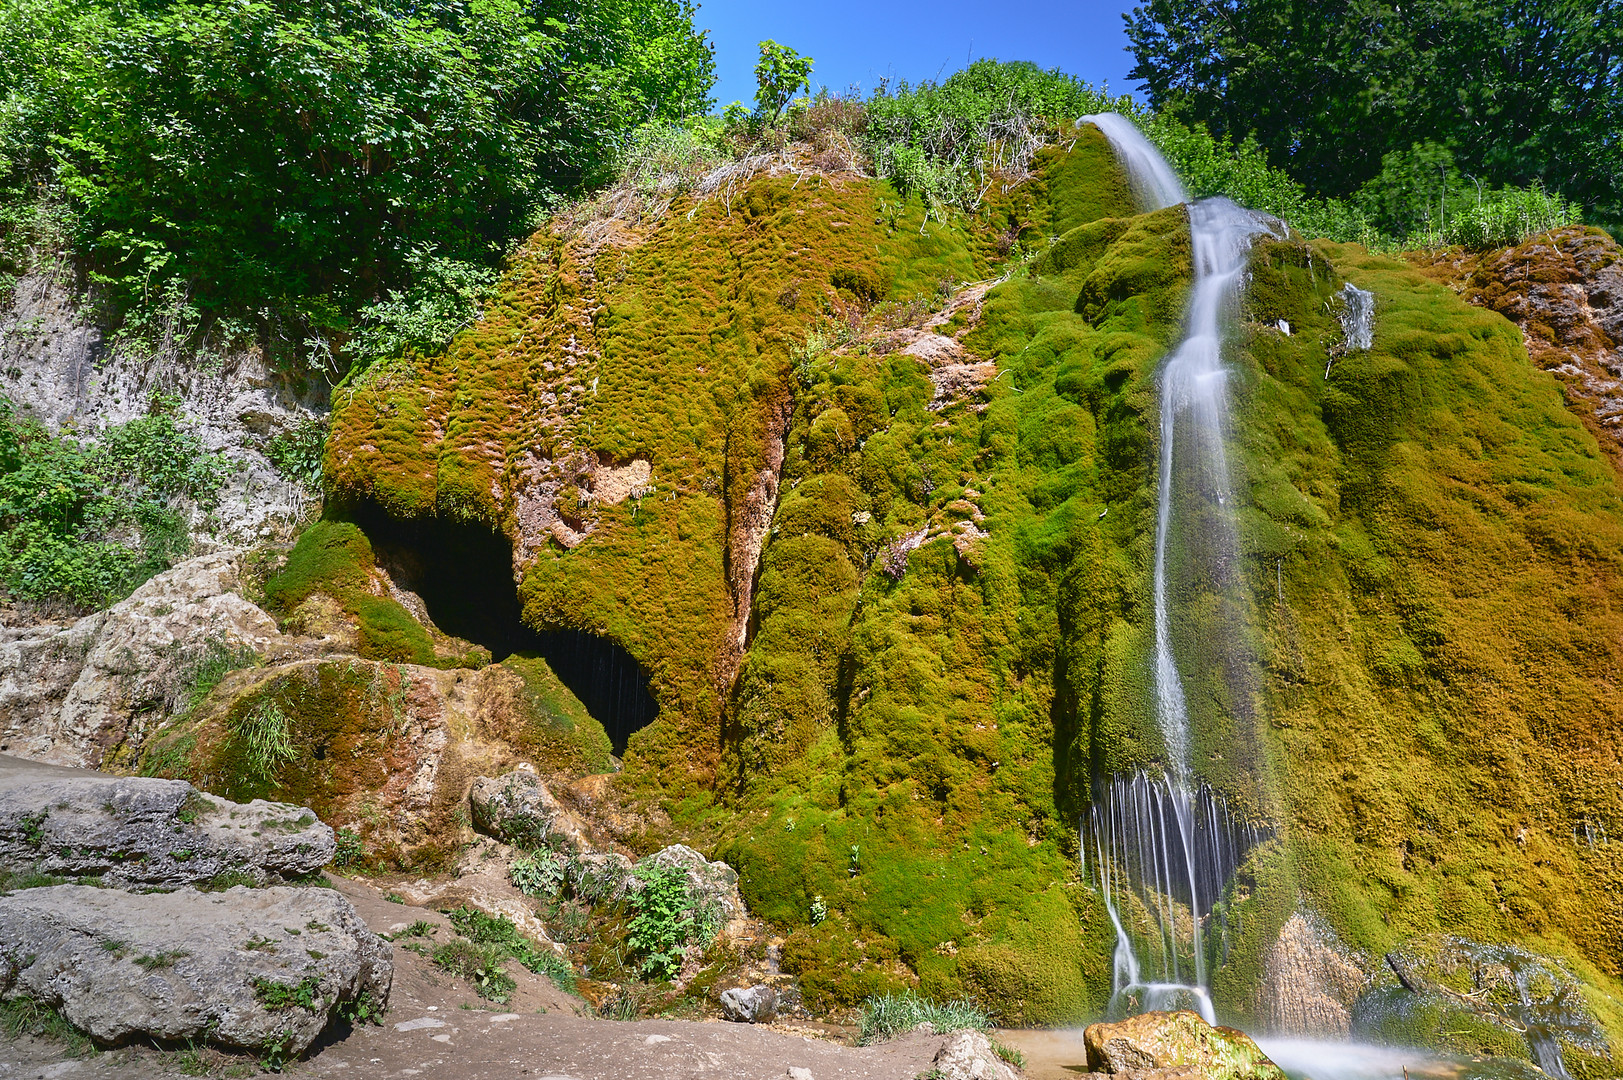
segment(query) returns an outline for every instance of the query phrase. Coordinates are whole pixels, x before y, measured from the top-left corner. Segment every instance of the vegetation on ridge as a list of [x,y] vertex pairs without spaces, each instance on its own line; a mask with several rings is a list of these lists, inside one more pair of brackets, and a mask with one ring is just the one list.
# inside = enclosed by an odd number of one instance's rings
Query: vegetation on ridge
[[431,349],[445,343],[430,316],[448,304],[456,310],[452,330],[472,320],[464,283],[500,260],[548,207],[603,180],[623,135],[646,121],[676,119],[707,110],[715,69],[710,43],[692,28],[692,0],[397,2],[295,4],[277,0],[228,5],[179,0],[142,4],[7,0],[0,7],[0,135],[0,235],[27,224],[29,206],[59,206],[74,260],[116,298],[137,338],[148,320],[179,318],[201,342],[259,342],[293,363],[336,353],[335,379],[347,365],[405,345]]
[[[1427,182],[1438,180],[1436,158],[1454,175],[1449,196],[1462,210],[1481,185],[1542,186],[1581,206],[1593,220],[1617,229],[1623,221],[1623,9],[1616,5],[1547,0],[1511,4],[1426,0],[1408,4],[1368,3],[1300,4],[1271,0],[1149,0],[1124,17],[1137,63],[1130,77],[1144,80],[1151,107],[1191,125],[1205,124],[1220,140],[1236,145],[1252,139],[1270,164],[1283,169],[1317,196],[1355,199],[1382,230],[1402,235],[1404,223],[1384,216],[1378,195],[1402,178],[1407,158],[1421,152],[1434,159]],[[1404,192],[1418,209],[1421,198],[1412,188]]]

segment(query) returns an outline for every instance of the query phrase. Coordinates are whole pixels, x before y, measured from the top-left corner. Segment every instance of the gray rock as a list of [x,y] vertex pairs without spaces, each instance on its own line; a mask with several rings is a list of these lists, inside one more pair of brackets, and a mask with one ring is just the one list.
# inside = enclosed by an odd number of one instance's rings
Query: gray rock
[[724,991],[721,996],[721,1006],[724,1017],[730,1021],[742,1023],[767,1023],[775,1017],[778,1003],[777,994],[772,988],[764,985],[756,985],[749,988],[735,988]]
[[112,885],[164,887],[204,883],[228,873],[245,875],[257,883],[307,876],[329,863],[335,854],[334,832],[305,808],[259,800],[243,805],[206,796],[185,781],[113,776],[56,769],[0,757],[0,868],[16,871],[31,869],[58,876],[97,877]]
[[638,866],[649,865],[678,867],[686,872],[688,888],[701,907],[708,907],[719,914],[723,925],[745,916],[746,910],[738,889],[738,872],[726,863],[706,860],[699,852],[685,845],[672,845],[639,861]]
[[641,883],[632,876],[633,864],[626,856],[611,852],[586,852],[572,859],[565,865],[571,890],[575,895],[593,903],[620,900],[641,888]]
[[307,1048],[341,1006],[367,998],[379,1007],[387,1000],[393,973],[390,947],[366,928],[348,900],[331,889],[282,887],[141,894],[68,885],[20,891],[0,898],[0,1000],[29,999],[59,1009],[69,1021],[104,1044],[142,1037],[172,1040],[199,1039],[258,1051],[276,1047],[290,1056]]
[[0,629],[0,751],[58,765],[99,767],[117,760],[133,762],[151,726],[183,706],[191,666],[209,645],[271,654],[289,647],[270,616],[242,597],[238,552],[218,552],[185,561],[145,583],[125,600],[70,624]]
[[963,1030],[951,1034],[933,1061],[934,1075],[942,1080],[1018,1080],[1020,1072],[1000,1058],[993,1049],[988,1036],[979,1030]]
[[475,827],[510,844],[526,847],[554,846],[570,854],[591,849],[581,824],[551,793],[532,769],[520,768],[500,777],[477,777],[470,788],[469,801]]

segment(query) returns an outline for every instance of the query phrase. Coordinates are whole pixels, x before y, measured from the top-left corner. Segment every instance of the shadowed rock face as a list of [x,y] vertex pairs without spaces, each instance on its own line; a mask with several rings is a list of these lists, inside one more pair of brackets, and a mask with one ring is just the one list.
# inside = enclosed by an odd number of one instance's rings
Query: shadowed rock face
[[342,1005],[368,997],[380,1005],[387,999],[393,972],[389,946],[366,928],[347,899],[328,889],[279,887],[204,893],[189,889],[169,893],[135,894],[68,884],[0,896],[0,940],[9,946],[0,968],[0,997],[25,997],[60,1010],[69,1021],[101,1042],[116,1043],[140,1036],[171,1040],[204,1039],[255,1050],[278,1046],[288,1056],[303,1053]]
[[50,769],[0,757],[0,866],[29,867],[57,876],[98,876],[111,885],[169,887],[207,882],[229,873],[262,882],[304,877],[330,863],[335,851],[334,831],[302,807],[256,800],[244,806],[208,797],[185,781],[111,776]]

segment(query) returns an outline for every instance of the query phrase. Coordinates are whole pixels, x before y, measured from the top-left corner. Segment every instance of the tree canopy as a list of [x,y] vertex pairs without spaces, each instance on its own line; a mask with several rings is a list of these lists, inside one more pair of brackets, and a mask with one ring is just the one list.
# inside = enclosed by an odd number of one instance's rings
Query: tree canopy
[[1584,205],[1594,218],[1617,222],[1623,212],[1623,0],[1187,0],[1149,0],[1124,18],[1137,63],[1131,75],[1145,83],[1151,103],[1234,142],[1253,135],[1271,160],[1319,195],[1348,195],[1382,172],[1388,156],[1429,144],[1445,148],[1463,175],[1488,183],[1524,185],[1537,182]]
[[148,291],[156,280],[182,280],[193,294],[215,305],[248,309],[284,298],[324,298],[342,312],[406,284],[426,253],[488,265],[550,204],[608,175],[621,138],[649,119],[674,119],[708,109],[715,68],[710,43],[692,27],[693,0],[241,0],[229,4],[189,0],[0,0],[0,184],[16,195],[47,185],[69,199],[77,212],[80,248],[94,271],[129,290]]

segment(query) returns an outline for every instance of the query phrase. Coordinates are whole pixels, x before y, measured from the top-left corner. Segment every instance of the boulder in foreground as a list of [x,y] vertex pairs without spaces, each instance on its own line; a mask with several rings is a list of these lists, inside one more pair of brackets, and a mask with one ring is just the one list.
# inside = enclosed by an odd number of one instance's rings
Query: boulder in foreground
[[330,889],[282,887],[137,894],[75,885],[23,890],[0,898],[0,1000],[29,999],[54,1008],[99,1042],[115,1044],[138,1038],[205,1041],[291,1056],[304,1052],[332,1018],[364,1004],[380,1009],[387,1000],[393,971],[390,947],[366,928],[347,898]]
[[215,881],[232,874],[238,883],[266,883],[309,876],[330,862],[336,849],[333,831],[305,808],[259,800],[243,805],[209,797],[185,781],[113,776],[53,769],[14,759],[0,760],[0,869],[32,868],[60,877],[96,877],[118,886],[171,887]]
[[1105,1074],[1136,1076],[1161,1070],[1186,1080],[1286,1080],[1286,1074],[1269,1060],[1245,1033],[1228,1027],[1214,1027],[1193,1011],[1149,1012],[1118,1022],[1093,1024],[1084,1031],[1088,1068]]

